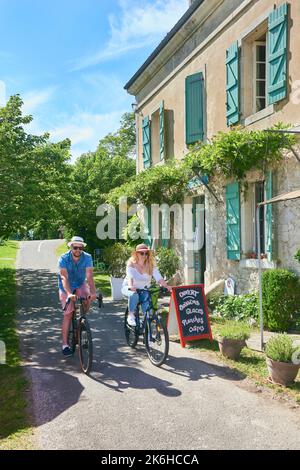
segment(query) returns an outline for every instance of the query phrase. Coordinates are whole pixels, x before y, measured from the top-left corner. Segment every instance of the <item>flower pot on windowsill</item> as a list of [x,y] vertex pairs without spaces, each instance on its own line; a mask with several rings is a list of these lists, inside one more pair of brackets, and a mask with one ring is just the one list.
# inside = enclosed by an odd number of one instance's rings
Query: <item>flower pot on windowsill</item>
[[291,362],[285,362],[275,361],[266,356],[266,361],[269,373],[269,378],[274,384],[278,384],[286,386],[292,384],[296,378],[300,368],[300,364],[295,364]]

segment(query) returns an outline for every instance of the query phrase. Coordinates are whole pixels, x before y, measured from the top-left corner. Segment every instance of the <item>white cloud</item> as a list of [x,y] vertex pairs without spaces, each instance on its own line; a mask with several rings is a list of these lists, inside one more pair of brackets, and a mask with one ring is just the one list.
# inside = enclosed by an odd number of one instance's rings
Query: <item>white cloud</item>
[[24,103],[23,108],[23,114],[26,115],[31,114],[37,109],[43,105],[49,102],[55,93],[56,87],[48,87],[48,88],[41,90],[34,90],[24,94],[22,98]]
[[125,109],[108,113],[97,114],[81,111],[71,116],[67,115],[62,115],[58,116],[58,124],[50,129],[43,126],[38,118],[34,119],[31,123],[26,126],[26,131],[35,135],[41,135],[45,132],[49,132],[51,142],[57,142],[69,138],[71,141],[71,152],[73,161],[82,154],[87,152],[96,150],[99,140],[109,133],[113,133],[119,128],[121,115],[127,110]]
[[98,144],[99,140],[109,133],[113,133],[119,128],[121,115],[126,111],[124,110],[103,114],[95,114],[84,112],[80,112],[70,118],[65,117],[64,121],[61,125],[56,127],[49,131],[51,141],[59,141],[69,137],[72,143],[72,152],[73,160],[82,154],[91,151],[95,151]]
[[118,16],[114,15],[110,15],[110,38],[105,47],[91,55],[78,60],[72,70],[79,70],[117,57],[131,50],[139,49],[149,45],[154,45],[171,29],[187,9],[187,2],[184,0],[156,0],[152,1],[130,0],[119,0],[120,10]]

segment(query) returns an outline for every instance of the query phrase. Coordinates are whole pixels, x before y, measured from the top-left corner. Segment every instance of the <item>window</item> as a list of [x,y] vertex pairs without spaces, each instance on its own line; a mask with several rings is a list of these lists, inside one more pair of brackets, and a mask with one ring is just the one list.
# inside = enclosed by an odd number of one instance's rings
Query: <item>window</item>
[[[261,206],[259,213],[260,236],[260,241],[261,251],[264,252],[265,250],[265,208]],[[254,187],[255,191],[255,201],[254,212],[255,212],[257,204],[264,201],[265,200],[265,196],[264,182],[257,182]],[[255,253],[258,254],[258,243],[256,235],[254,239],[255,243],[254,242],[255,249]],[[256,217],[254,218],[255,222],[255,226],[254,235],[258,233],[257,228],[257,221]]]
[[145,169],[160,162],[164,160],[166,156],[166,148],[165,115],[164,102],[162,101],[159,106],[159,107],[153,110],[150,115],[145,117],[142,122],[142,133],[143,155],[143,161]]
[[253,112],[255,113],[260,111],[266,107],[267,97],[267,83],[266,74],[267,70],[266,55],[267,50],[266,41],[266,35],[261,40],[254,43],[253,52],[253,56],[254,62],[253,66],[254,76],[253,104]]
[[263,110],[268,106],[267,85],[267,63],[268,59],[267,46],[267,23],[265,22],[245,39],[242,44],[242,58],[241,62],[242,72],[242,92],[241,96],[243,115],[244,118],[248,118]]
[[259,222],[260,234],[260,239],[261,253],[271,261],[272,255],[272,241],[273,237],[272,232],[272,215],[267,212],[271,210],[271,205],[261,207],[259,213],[259,221],[257,221],[256,210],[257,204],[271,198],[272,196],[272,175],[269,171],[265,181],[259,181],[249,184],[245,197],[241,198],[241,224],[242,254],[247,258],[257,257],[258,251],[258,244],[257,237],[258,229],[257,225]]
[[[241,78],[238,82],[238,90],[240,93],[242,115],[245,121],[242,124],[248,125],[273,113],[274,109],[272,105],[286,98],[288,93],[287,89],[288,65],[289,52],[288,49],[288,36],[289,28],[288,15],[289,7],[287,3],[283,4],[273,9],[271,13],[261,22],[260,21],[248,27],[241,40]],[[231,87],[235,84],[231,79]],[[230,105],[229,99],[226,106]]]

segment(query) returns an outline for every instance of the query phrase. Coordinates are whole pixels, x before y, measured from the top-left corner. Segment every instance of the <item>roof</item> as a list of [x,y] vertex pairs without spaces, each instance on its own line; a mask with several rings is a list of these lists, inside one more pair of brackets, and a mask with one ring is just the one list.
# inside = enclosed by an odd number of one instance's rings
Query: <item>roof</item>
[[181,18],[171,30],[161,42],[151,54],[144,63],[127,83],[124,87],[127,91],[130,87],[143,72],[151,63],[154,59],[164,48],[175,35],[188,20],[192,15],[195,11],[205,0],[194,0],[194,1],[183,16]]
[[271,204],[283,201],[285,201],[300,198],[300,189],[295,191],[279,195],[273,198],[263,202],[259,203],[258,206],[262,206],[267,204]]

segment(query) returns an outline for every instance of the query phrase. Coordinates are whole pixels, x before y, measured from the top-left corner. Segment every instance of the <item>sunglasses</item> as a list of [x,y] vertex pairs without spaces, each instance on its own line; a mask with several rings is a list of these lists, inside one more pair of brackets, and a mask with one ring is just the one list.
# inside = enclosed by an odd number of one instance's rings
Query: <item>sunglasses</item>
[[139,255],[144,256],[148,256],[148,252],[138,252]]
[[83,247],[73,246],[72,249],[74,250],[78,250],[83,251]]

